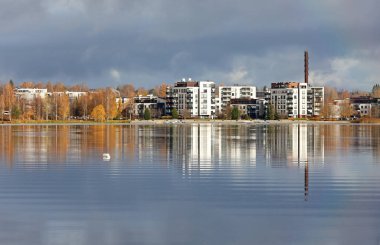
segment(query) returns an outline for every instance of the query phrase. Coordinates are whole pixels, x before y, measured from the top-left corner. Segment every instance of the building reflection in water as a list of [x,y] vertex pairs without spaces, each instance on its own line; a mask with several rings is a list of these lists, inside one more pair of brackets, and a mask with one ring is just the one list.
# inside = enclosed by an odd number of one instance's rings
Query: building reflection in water
[[223,165],[232,165],[236,164],[253,166],[264,163],[271,167],[302,166],[307,162],[313,165],[324,164],[324,153],[332,154],[338,148],[355,150],[357,145],[368,145],[374,155],[379,156],[380,134],[379,126],[322,125],[299,124],[283,125],[231,125],[196,124],[192,125],[148,126],[126,125],[86,125],[74,126],[60,125],[48,126],[44,125],[0,126],[1,143],[0,150],[0,160],[10,165],[16,162],[21,163],[38,162],[42,164],[80,161],[86,158],[101,158],[103,152],[111,153],[112,159],[123,162],[135,159],[141,162],[151,159],[156,159],[166,163],[181,163],[184,169],[194,169],[205,170]]
[[184,176],[191,176],[195,174],[206,174],[212,170],[227,169],[234,171],[241,171],[244,166],[255,168],[259,166],[278,168],[289,167],[296,167],[304,169],[305,193],[305,199],[308,199],[310,177],[309,172],[312,168],[323,166],[325,154],[336,154],[337,150],[345,152],[345,150],[358,151],[364,146],[376,156],[380,157],[380,127],[375,125],[301,124],[253,125],[229,125],[207,124],[177,125],[69,125],[38,125],[0,126],[0,133],[1,142],[0,151],[0,163],[4,163],[11,167],[15,164],[34,165],[45,167],[49,164],[83,164],[96,161],[102,162],[102,155],[105,151],[111,155],[110,165],[155,163],[164,166],[172,165],[176,169]]

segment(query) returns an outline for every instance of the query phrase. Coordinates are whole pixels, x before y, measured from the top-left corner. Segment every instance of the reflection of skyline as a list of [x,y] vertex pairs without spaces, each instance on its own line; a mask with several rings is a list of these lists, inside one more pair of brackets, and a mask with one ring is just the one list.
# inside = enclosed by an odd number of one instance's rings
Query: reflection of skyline
[[133,160],[141,163],[152,158],[161,164],[173,163],[186,172],[207,170],[231,166],[236,164],[254,166],[258,164],[266,164],[272,167],[303,166],[307,163],[313,166],[324,163],[324,157],[326,153],[333,153],[338,149],[343,151],[349,148],[355,152],[355,146],[362,145],[367,145],[374,155],[379,156],[380,134],[377,126],[329,125],[295,124],[287,125],[234,125],[195,124],[191,125],[163,125],[149,126],[127,125],[83,125],[79,126],[57,125],[40,125],[0,126],[1,143],[0,150],[0,160],[10,165],[17,163],[25,164],[38,162],[43,165],[50,163],[80,162],[89,159],[100,159],[103,152],[109,152],[112,157],[112,162],[127,162]]

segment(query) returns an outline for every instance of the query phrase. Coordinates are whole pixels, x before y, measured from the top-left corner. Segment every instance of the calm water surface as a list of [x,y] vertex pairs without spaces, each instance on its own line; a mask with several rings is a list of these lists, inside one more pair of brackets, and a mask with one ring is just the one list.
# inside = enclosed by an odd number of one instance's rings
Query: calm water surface
[[[380,245],[380,127],[365,125],[238,125],[195,125],[140,126],[0,126],[0,244],[238,244],[375,244]],[[111,161],[103,161],[102,155],[105,151],[111,154]]]

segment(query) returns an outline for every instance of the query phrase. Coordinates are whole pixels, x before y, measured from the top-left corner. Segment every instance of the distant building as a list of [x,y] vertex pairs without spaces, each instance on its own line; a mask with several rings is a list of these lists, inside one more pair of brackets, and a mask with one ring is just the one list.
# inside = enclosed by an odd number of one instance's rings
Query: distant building
[[378,99],[374,98],[370,96],[362,96],[358,97],[350,98],[351,107],[353,108],[354,112],[356,115],[357,116],[363,117],[364,116],[371,116],[372,108],[376,107],[377,104],[378,106]]
[[39,98],[44,99],[47,95],[47,89],[29,88],[17,88],[16,87],[15,92],[16,97],[30,101],[36,98]]
[[79,98],[79,97],[87,95],[87,92],[70,91],[68,91],[66,92],[66,93],[69,97],[70,100],[73,100]]
[[166,92],[167,108],[167,114],[171,114],[172,110],[175,108],[181,116],[189,117],[212,118],[214,117],[216,108],[215,105],[215,83],[212,81],[195,81],[190,78],[187,82],[184,79],[180,82],[175,83],[174,87],[168,87]]

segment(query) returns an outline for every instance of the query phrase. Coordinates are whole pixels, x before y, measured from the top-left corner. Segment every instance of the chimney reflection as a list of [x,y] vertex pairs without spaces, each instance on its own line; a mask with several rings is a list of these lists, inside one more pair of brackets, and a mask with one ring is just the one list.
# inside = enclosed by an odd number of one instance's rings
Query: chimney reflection
[[320,132],[320,126],[304,124],[298,124],[296,125],[292,125],[292,162],[296,163],[299,168],[304,168],[304,200],[308,202],[309,194],[309,171],[310,159],[314,166],[324,163],[324,136]]

